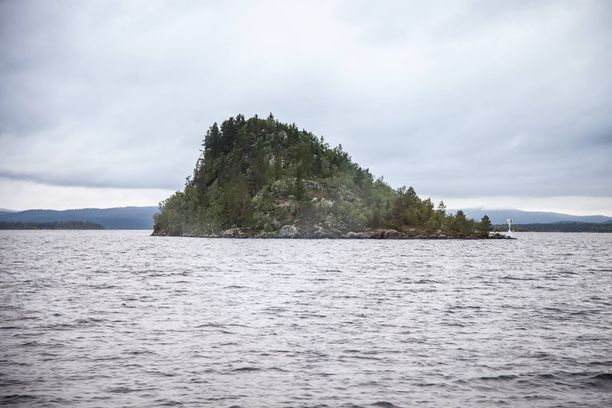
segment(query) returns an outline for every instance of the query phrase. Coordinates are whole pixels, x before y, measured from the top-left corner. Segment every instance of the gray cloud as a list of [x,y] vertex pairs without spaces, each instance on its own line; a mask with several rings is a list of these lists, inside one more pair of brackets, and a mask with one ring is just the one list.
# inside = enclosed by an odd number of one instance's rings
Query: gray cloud
[[325,136],[331,144],[341,143],[354,159],[394,185],[413,185],[420,193],[442,197],[525,196],[612,196],[612,75],[612,8],[607,1],[501,2],[376,2],[194,2],[27,2],[0,2],[0,148],[0,177],[30,180],[54,185],[178,189],[192,170],[204,131],[211,123],[239,113],[275,116]]

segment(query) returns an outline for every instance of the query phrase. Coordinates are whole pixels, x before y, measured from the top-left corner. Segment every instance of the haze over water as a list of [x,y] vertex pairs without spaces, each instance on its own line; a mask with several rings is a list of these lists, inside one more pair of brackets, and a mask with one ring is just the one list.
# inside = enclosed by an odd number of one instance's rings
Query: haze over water
[[599,407],[612,405],[612,234],[518,234],[517,241],[230,240],[149,237],[147,231],[0,231],[0,403],[4,405],[49,406],[120,406],[203,405],[219,407],[396,406],[536,407],[577,406]]

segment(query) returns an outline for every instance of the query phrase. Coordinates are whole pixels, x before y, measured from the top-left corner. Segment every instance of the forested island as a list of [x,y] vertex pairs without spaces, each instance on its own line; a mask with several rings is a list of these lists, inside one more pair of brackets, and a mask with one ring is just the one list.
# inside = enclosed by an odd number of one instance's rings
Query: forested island
[[[382,178],[375,178],[370,172],[352,161],[341,145],[331,148],[325,140],[292,124],[281,123],[271,115],[267,118],[237,116],[211,126],[204,137],[201,152],[192,176],[188,178],[183,191],[179,191],[161,203],[159,212],[155,217],[153,235],[204,237],[318,238],[385,238],[402,239],[489,238],[492,225],[486,214],[480,221],[468,219],[461,210],[449,215],[443,202],[436,205],[429,199],[420,199],[412,187],[391,188]],[[492,237],[504,238],[498,234]]]
[[84,221],[57,221],[53,222],[0,222],[0,230],[99,230],[104,229],[104,227],[96,223]]

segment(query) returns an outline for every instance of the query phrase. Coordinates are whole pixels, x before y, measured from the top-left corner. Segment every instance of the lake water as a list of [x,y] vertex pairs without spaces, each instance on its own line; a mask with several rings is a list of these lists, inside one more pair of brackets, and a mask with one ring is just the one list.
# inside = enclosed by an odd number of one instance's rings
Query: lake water
[[37,406],[98,406],[325,407],[461,406],[466,407],[595,407],[612,406],[612,234],[517,234],[519,240],[461,241],[246,240],[148,237],[148,231],[0,231],[0,405]]

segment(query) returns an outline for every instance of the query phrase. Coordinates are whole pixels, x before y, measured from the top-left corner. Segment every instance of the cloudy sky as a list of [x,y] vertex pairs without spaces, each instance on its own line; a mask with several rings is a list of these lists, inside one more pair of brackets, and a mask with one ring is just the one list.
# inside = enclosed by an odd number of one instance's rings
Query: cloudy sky
[[0,208],[18,209],[154,205],[182,186],[195,165],[202,136],[210,124],[238,114],[267,116],[271,111],[280,121],[291,122],[324,137],[331,145],[341,144],[354,160],[395,186],[412,185],[420,195],[445,200],[449,206],[552,210],[583,214],[612,214],[612,2],[606,1],[332,1],[4,1],[0,3]]

